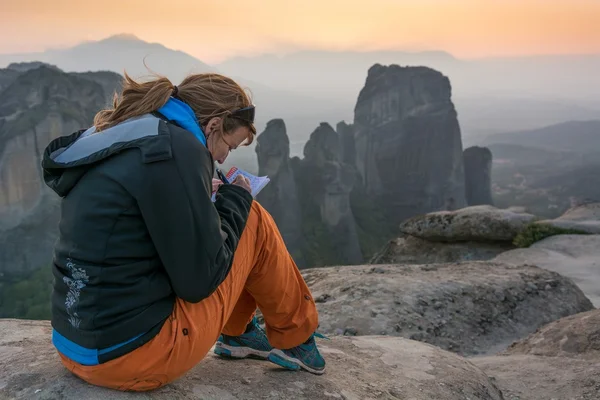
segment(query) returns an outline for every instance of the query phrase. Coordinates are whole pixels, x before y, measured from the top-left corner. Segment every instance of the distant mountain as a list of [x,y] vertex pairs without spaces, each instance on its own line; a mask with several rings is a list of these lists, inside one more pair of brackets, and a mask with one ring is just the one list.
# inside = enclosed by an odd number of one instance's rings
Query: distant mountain
[[[189,73],[220,72],[219,70],[184,52],[168,48],[158,43],[150,43],[128,34],[120,34],[97,41],[88,41],[68,49],[50,50],[38,53],[29,53],[6,55],[0,54],[0,67],[19,62],[41,62],[54,65],[67,72],[110,71],[122,74],[126,72],[133,77],[148,77],[154,72],[166,76],[176,84],[185,78]],[[254,82],[243,74],[229,74],[243,86],[247,87],[256,98],[257,102],[262,108],[273,114],[289,112],[308,114],[323,107],[327,108],[327,103],[312,95],[303,96],[286,91],[280,87],[273,88],[270,84]]]
[[481,144],[488,145],[497,144],[501,143],[532,147],[557,151],[568,151],[586,153],[600,153],[600,120],[591,120],[589,121],[571,121],[531,130],[494,134],[481,139]]
[[[600,117],[600,74],[600,55],[577,55],[501,58],[470,60],[459,59],[443,51],[417,52],[385,51],[361,52],[305,51],[282,56],[270,55],[230,59],[215,66],[209,65],[184,52],[170,49],[158,43],[149,43],[131,35],[116,35],[103,40],[86,42],[71,48],[28,54],[0,55],[0,67],[16,62],[31,61],[43,61],[55,65],[68,72],[80,72],[106,70],[122,74],[124,70],[134,76],[148,75],[144,60],[150,69],[165,75],[177,83],[190,72],[215,71],[231,76],[252,92],[257,108],[257,129],[262,131],[270,119],[281,118],[285,120],[293,154],[299,154],[310,133],[323,121],[333,125],[342,120],[351,121],[360,89],[364,85],[368,69],[374,64],[431,67],[449,77],[452,88],[452,98],[457,110],[465,145],[476,144],[474,140],[482,135],[537,128],[570,120],[591,120]],[[235,152],[231,161],[256,165],[253,152]],[[0,89],[15,76],[12,71],[0,75]]]
[[55,66],[40,62],[35,61],[33,62],[29,62],[11,63],[8,67],[4,69],[0,69],[0,91],[1,91],[12,83],[19,75],[32,69],[36,69],[40,67],[51,68],[57,69]]
[[504,163],[508,161],[522,165],[542,165],[550,163],[555,163],[565,159],[571,159],[579,158],[579,153],[564,151],[559,151],[516,144],[500,143],[494,143],[487,146],[492,153],[494,161]]
[[445,52],[407,52],[391,51],[357,52],[307,51],[282,56],[268,55],[231,59],[217,65],[218,69],[228,74],[241,75],[256,82],[266,82],[279,88],[329,99],[344,108],[353,108],[360,89],[365,82],[368,68],[377,63],[385,65],[396,64],[403,66],[426,66],[440,71],[450,79],[452,90],[452,99],[456,106],[462,131],[467,143],[472,143],[471,138],[483,135],[505,131],[531,129],[571,120],[584,120],[597,119],[600,113],[600,76],[596,71],[600,70],[600,55],[577,55],[501,58],[468,60],[456,58]]
[[600,143],[600,121],[574,121],[553,125],[539,129],[491,135],[482,140],[491,151],[493,156],[492,179],[494,194],[494,201],[497,206],[506,207],[513,205],[525,206],[534,214],[551,218],[558,216],[568,208],[572,201],[588,198],[600,199]]
[[66,72],[81,72],[105,70],[123,74],[125,70],[132,76],[146,76],[150,74],[144,63],[152,70],[167,75],[177,82],[190,72],[203,72],[214,71],[215,69],[186,53],[170,49],[158,43],[151,43],[143,41],[132,35],[122,34],[109,37],[103,40],[85,42],[71,48],[32,53],[5,55],[0,55],[0,67],[16,62],[31,61],[39,61],[57,66]]
[[368,68],[377,63],[384,65],[393,64],[405,65],[426,66],[439,70],[443,72],[450,65],[463,64],[446,52],[341,52],[319,51],[305,51],[282,56],[269,54],[255,57],[245,57],[233,58],[216,65],[219,70],[232,75],[242,75],[247,78],[259,82],[268,82],[272,85],[283,89],[335,99],[348,101],[353,106],[358,96],[360,89],[364,86]]
[[[133,77],[146,76],[150,74],[144,65],[144,60],[150,69],[167,77],[177,84],[189,73],[208,72],[222,72],[186,53],[170,49],[158,43],[148,43],[132,35],[115,35],[103,40],[86,42],[68,49],[44,51],[40,53],[0,55],[0,67],[14,63],[39,61],[54,65],[67,72],[79,72],[83,78],[88,71],[111,71],[121,74],[125,71]],[[348,106],[342,101],[332,101],[315,93],[298,93],[285,90],[274,81],[266,80],[266,84],[252,81],[242,72],[229,75],[250,91],[254,102],[257,106],[256,124],[259,131],[263,130],[269,120],[276,118],[285,118],[290,137],[304,139],[323,121],[335,123],[343,119],[351,118],[353,105]],[[248,151],[239,151],[232,154],[228,162],[256,170],[256,156],[252,148]],[[0,74],[0,89],[16,75],[11,69]],[[93,79],[100,79],[101,74],[93,73]]]
[[519,97],[507,98],[484,96],[467,98],[455,97],[454,102],[458,112],[465,147],[479,143],[483,137],[493,134],[514,131],[529,130],[565,122],[570,120],[577,121],[593,120],[600,118],[600,108],[595,108],[590,104],[582,104],[565,100],[536,99]]
[[600,90],[600,79],[596,71],[600,70],[600,55],[574,55],[497,58],[462,60],[444,52],[404,52],[392,51],[358,52],[306,51],[283,56],[265,55],[254,57],[234,58],[217,65],[218,69],[228,74],[241,75],[258,82],[269,81],[284,89],[330,96],[351,96],[356,97],[365,80],[367,68],[376,63],[416,66],[427,66],[437,70],[449,77],[456,97],[521,97],[538,98],[542,96],[574,100],[581,99],[585,102],[596,99],[598,108],[600,104],[597,94]]

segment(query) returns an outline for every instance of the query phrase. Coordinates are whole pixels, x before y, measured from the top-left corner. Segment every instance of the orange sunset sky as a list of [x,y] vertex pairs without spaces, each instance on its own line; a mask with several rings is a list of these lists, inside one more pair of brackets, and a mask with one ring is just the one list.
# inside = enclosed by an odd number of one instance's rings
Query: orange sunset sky
[[600,0],[370,0],[360,1],[314,0],[293,1],[283,0],[161,0],[154,2],[147,0],[0,0],[0,53],[26,52],[71,46],[85,40],[99,40],[118,33],[129,33],[149,42],[159,42],[169,47],[187,52],[207,62],[218,62],[227,57],[272,52],[288,52],[305,49],[350,50],[445,50],[460,58],[517,55],[582,53],[600,53]]

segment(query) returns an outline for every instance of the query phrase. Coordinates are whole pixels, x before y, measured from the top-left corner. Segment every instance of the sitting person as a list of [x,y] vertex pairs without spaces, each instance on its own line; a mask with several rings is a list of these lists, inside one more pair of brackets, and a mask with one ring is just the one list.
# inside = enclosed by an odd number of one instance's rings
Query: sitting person
[[[255,133],[254,108],[245,92],[235,81],[215,73],[189,75],[178,87],[162,76],[149,82],[136,82],[126,74],[121,95],[116,97],[112,107],[95,115],[93,127],[53,140],[44,151],[42,163],[45,183],[62,198],[59,234],[53,257],[52,340],[65,367],[90,384],[122,390],[143,391],[158,388],[182,376],[204,358],[214,344],[216,354],[231,358],[258,357],[292,370],[302,369],[320,375],[326,365],[315,344],[318,315],[312,295],[288,251],[271,216],[252,198],[248,180],[241,175],[231,184],[218,185],[215,203],[211,202],[214,160],[222,164],[233,149],[252,142]],[[264,316],[266,333],[258,324],[254,315],[258,306]]]

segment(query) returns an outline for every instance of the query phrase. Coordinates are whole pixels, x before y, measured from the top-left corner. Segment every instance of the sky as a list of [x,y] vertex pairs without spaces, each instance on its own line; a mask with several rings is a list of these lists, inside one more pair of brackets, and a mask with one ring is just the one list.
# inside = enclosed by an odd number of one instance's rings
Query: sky
[[283,53],[309,49],[328,50],[405,50],[409,51],[444,50],[460,58],[480,58],[494,56],[514,56],[548,54],[579,54],[600,53],[600,0],[319,0],[226,0],[170,0],[153,3],[148,0],[0,0],[0,53],[16,53],[68,47],[87,40],[99,40],[117,34],[128,33],[150,42],[158,42],[170,48],[184,51],[206,62],[216,63],[230,57],[268,53]]

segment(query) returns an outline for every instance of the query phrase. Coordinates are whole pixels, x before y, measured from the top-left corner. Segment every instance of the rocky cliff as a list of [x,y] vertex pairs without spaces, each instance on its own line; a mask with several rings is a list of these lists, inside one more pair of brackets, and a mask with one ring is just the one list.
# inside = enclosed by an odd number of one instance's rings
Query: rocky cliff
[[457,209],[465,206],[465,192],[461,134],[456,111],[451,100],[451,87],[448,78],[437,71],[424,67],[402,67],[394,65],[388,67],[376,64],[369,69],[365,85],[358,97],[353,125],[357,167],[366,191],[381,202],[396,222],[417,214],[443,209]]
[[[322,123],[312,134],[304,149],[304,159],[294,158],[291,162],[297,182],[297,194],[304,218],[326,226],[327,235],[321,235],[320,226],[304,226],[303,231],[309,253],[308,266],[358,263],[365,257],[370,258],[384,243],[395,235],[400,222],[415,215],[438,210],[455,210],[465,206],[465,185],[461,133],[451,95],[450,83],[447,77],[430,68],[373,65],[369,70],[365,84],[357,100],[353,125],[340,121],[334,130],[328,123]],[[260,198],[274,214],[280,215],[275,204],[264,197]],[[286,231],[288,225],[283,216],[274,218]],[[334,241],[333,246],[322,246],[322,241]],[[289,247],[295,247],[295,243],[285,240]]]
[[49,263],[51,259],[51,248],[55,239],[58,217],[56,196],[50,194],[43,182],[40,161],[44,147],[57,136],[71,133],[90,125],[95,112],[106,105],[112,93],[120,85],[121,76],[111,73],[68,74],[48,65],[21,65],[16,69],[17,75],[0,72],[0,75],[15,75],[0,95],[0,274],[25,273]]
[[289,155],[290,151],[290,145],[284,121],[280,119],[275,119],[268,122],[266,128],[257,138],[256,150],[260,176],[269,176],[271,182],[258,194],[257,199],[270,213],[276,222],[288,249],[299,267],[305,267],[303,251],[304,241],[303,242],[301,213],[296,182]]
[[469,206],[480,205],[493,205],[491,183],[492,153],[487,147],[472,146],[464,150],[463,157],[465,176],[466,201]]
[[304,159],[296,166],[300,170],[302,193],[309,194],[304,200],[304,209],[310,213],[310,210],[318,210],[319,219],[326,227],[329,234],[327,239],[331,244],[333,251],[339,255],[337,262],[341,264],[356,264],[362,262],[363,258],[357,233],[355,220],[350,204],[350,194],[355,184],[353,168],[342,162],[342,149],[338,133],[328,123],[322,123],[311,135],[304,149]]
[[295,261],[301,268],[306,267],[340,263],[345,264],[355,264],[363,261],[362,253],[350,200],[350,195],[355,183],[355,170],[342,161],[342,150],[338,133],[328,123],[322,123],[311,135],[304,149],[304,158],[289,158],[289,140],[287,136],[284,122],[280,119],[270,120],[264,132],[259,135],[256,149],[260,175],[268,175],[272,182],[258,195],[257,200],[272,214]]

